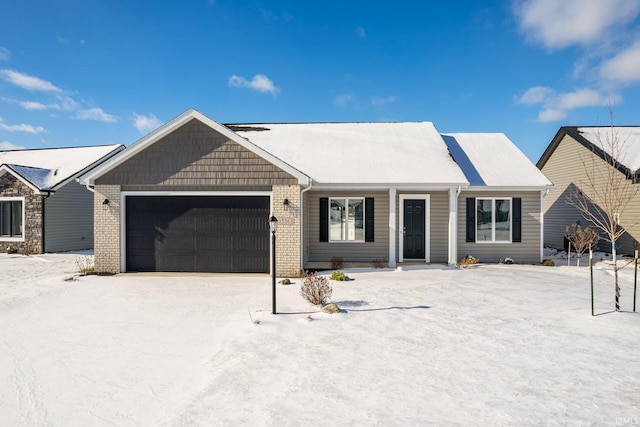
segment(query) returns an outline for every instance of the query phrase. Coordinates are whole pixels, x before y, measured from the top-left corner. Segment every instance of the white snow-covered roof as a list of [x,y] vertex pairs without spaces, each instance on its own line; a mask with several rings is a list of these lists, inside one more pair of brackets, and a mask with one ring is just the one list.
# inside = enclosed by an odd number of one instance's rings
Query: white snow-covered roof
[[442,135],[451,153],[472,186],[521,187],[541,187],[553,185],[540,170],[502,133],[448,133]]
[[315,183],[322,185],[336,185],[417,184],[437,186],[456,185],[468,185],[466,178],[449,154],[447,147],[432,123],[428,122],[402,122],[398,123],[307,123],[285,124],[227,125],[235,132],[272,155],[293,166],[313,179]]
[[125,146],[117,145],[76,147],[68,148],[34,149],[0,151],[0,167],[2,167],[0,174],[9,170],[29,183],[35,189],[42,191],[48,191],[55,190],[57,186],[64,183],[98,162],[121,150]]
[[633,172],[640,170],[640,127],[636,126],[627,126],[613,127],[609,126],[607,127],[578,127],[577,130],[582,136],[597,147],[606,150],[611,156],[611,143],[619,143],[620,153],[622,158],[615,159]]

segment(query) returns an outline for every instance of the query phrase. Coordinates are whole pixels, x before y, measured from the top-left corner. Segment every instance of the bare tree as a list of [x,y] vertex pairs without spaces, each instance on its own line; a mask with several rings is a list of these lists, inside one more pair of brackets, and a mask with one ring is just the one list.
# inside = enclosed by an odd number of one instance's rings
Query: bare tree
[[582,216],[601,232],[604,240],[611,243],[611,247],[614,270],[615,298],[615,309],[619,311],[620,288],[618,282],[618,271],[616,242],[625,233],[627,229],[637,224],[640,220],[638,216],[625,215],[631,202],[638,195],[639,185],[634,183],[634,171],[629,171],[624,163],[629,149],[629,141],[619,134],[619,129],[613,125],[613,113],[610,108],[611,125],[597,132],[592,155],[580,157],[585,171],[581,181],[577,182],[577,186],[572,186],[567,201],[581,212]]
[[567,226],[565,230],[565,236],[567,239],[575,249],[577,256],[577,265],[579,268],[580,262],[580,258],[590,247],[594,247],[600,239],[598,233],[589,227],[582,228],[580,224],[572,224],[571,226]]

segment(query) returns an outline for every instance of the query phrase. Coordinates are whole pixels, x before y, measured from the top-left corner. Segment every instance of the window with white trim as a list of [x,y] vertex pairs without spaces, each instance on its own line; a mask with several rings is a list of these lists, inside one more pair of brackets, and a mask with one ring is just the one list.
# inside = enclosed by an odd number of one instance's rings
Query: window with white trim
[[476,198],[476,242],[512,242],[512,200],[509,198]]
[[329,198],[329,241],[348,241],[365,242],[364,214],[365,202],[365,198]]
[[20,198],[2,198],[0,201],[0,238],[23,239],[23,211],[24,199]]

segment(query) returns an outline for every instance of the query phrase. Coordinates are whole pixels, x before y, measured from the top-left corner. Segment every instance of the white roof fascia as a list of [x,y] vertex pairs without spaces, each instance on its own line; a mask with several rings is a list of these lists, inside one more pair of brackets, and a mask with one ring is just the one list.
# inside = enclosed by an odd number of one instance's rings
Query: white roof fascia
[[516,192],[520,191],[524,192],[531,191],[541,191],[555,187],[552,185],[547,186],[470,186],[466,188],[463,187],[463,191],[489,192],[504,192],[506,191],[511,192]]
[[298,179],[300,185],[308,185],[310,178],[298,170],[255,145],[246,139],[194,109],[189,109],[183,113],[137,141],[81,178],[80,183],[87,185],[93,185],[96,179],[137,154],[146,148],[180,127],[192,119],[197,119],[219,133],[273,164]]
[[314,182],[312,190],[339,190],[343,191],[348,190],[387,190],[391,188],[395,188],[399,191],[409,191],[422,190],[427,191],[432,190],[441,191],[460,188],[466,188],[470,185],[467,183],[453,183],[439,184],[417,183],[383,183],[371,184],[359,183],[355,184],[351,183],[337,183],[323,184]]
[[2,164],[0,167],[0,176],[4,175],[4,173],[9,173],[33,190],[36,195],[41,195],[48,194],[55,191],[51,190],[51,191],[47,190],[43,191],[21,175],[16,172],[6,164]]

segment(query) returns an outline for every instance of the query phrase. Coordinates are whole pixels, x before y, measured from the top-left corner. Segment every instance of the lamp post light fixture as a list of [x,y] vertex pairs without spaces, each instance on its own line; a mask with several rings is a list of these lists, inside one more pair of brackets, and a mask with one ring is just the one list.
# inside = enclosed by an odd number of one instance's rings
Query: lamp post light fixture
[[272,276],[272,314],[277,314],[276,309],[276,237],[277,225],[278,221],[276,217],[272,215],[269,220],[269,226],[272,236],[272,264],[271,268]]

